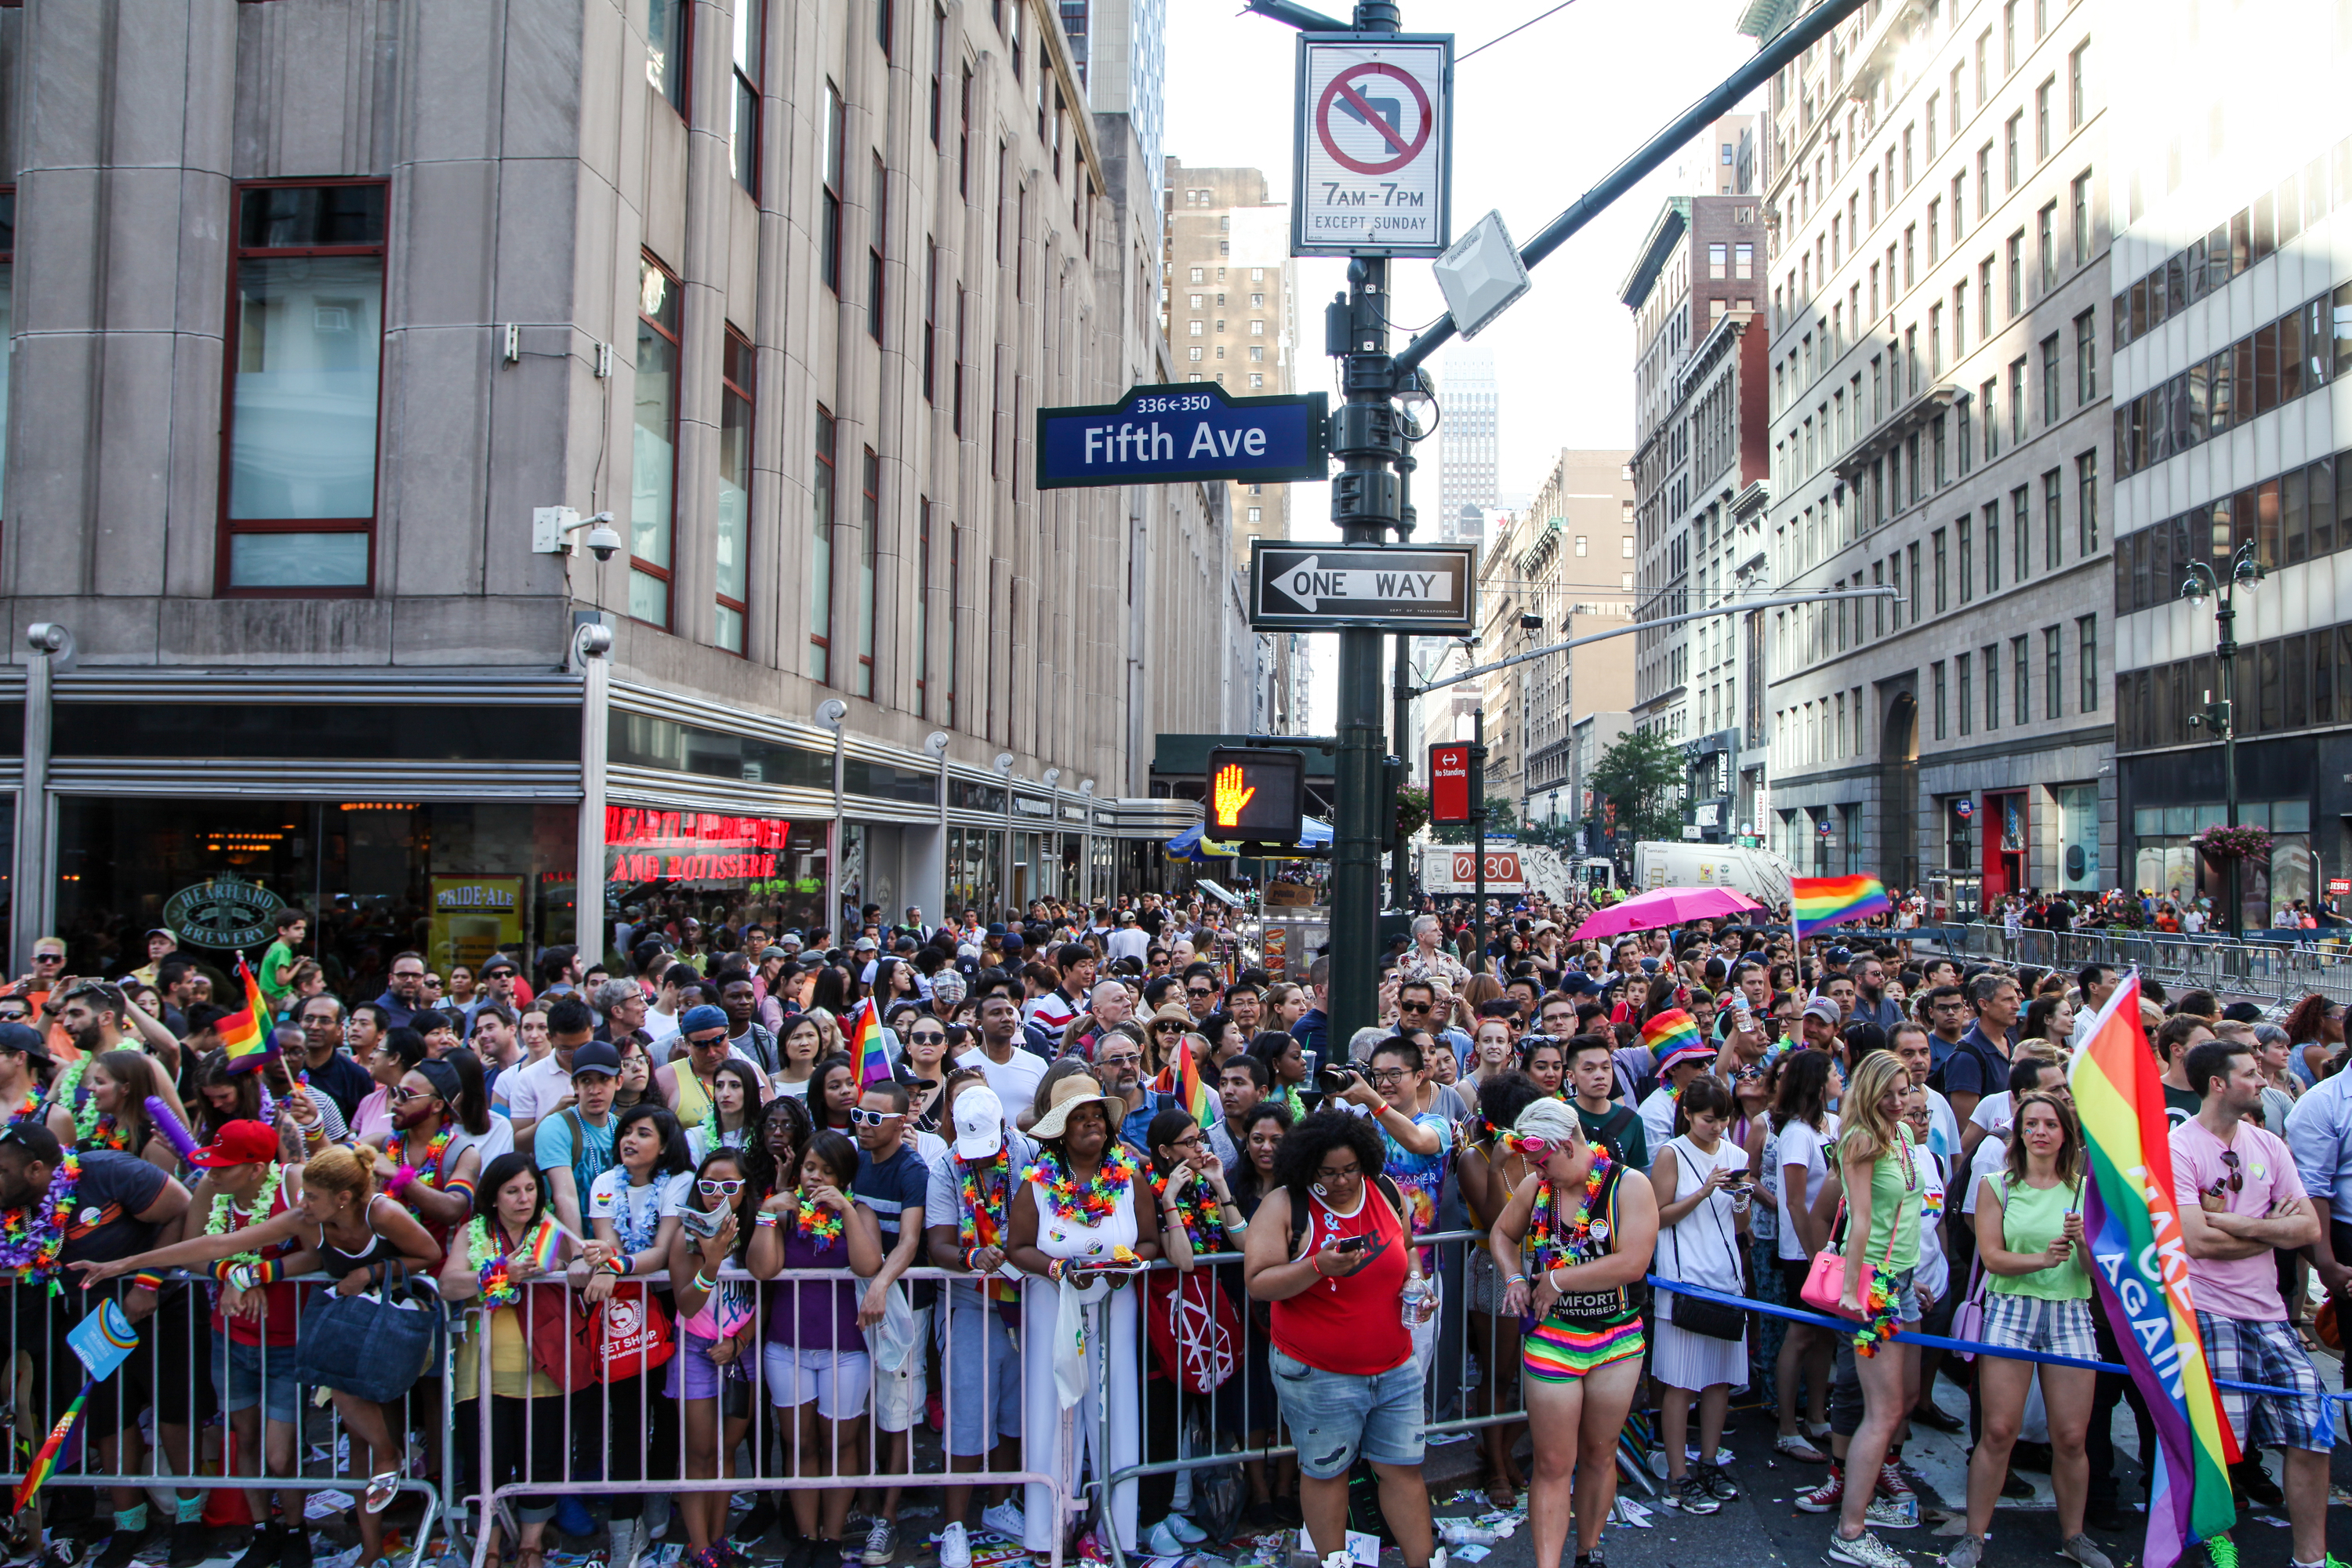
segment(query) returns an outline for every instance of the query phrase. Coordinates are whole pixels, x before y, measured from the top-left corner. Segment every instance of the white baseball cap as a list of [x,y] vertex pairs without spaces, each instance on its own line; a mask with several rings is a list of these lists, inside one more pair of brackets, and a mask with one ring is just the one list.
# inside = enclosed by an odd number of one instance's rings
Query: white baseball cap
[[1003,1103],[993,1089],[982,1084],[964,1091],[957,1099],[953,1113],[955,1153],[965,1160],[980,1160],[992,1157],[1003,1149],[1005,1119]]

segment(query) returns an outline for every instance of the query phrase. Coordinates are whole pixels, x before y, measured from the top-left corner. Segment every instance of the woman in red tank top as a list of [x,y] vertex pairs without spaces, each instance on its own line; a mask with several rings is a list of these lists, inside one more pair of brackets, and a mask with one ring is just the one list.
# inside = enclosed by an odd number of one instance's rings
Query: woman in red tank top
[[1325,1568],[1345,1568],[1348,1471],[1360,1450],[1378,1474],[1382,1507],[1408,1568],[1428,1568],[1433,1539],[1423,1475],[1423,1388],[1405,1313],[1425,1320],[1435,1302],[1412,1258],[1410,1225],[1394,1185],[1381,1175],[1384,1146],[1370,1120],[1331,1110],[1306,1118],[1276,1151],[1275,1182],[1245,1232],[1244,1272],[1250,1295],[1271,1303],[1271,1364],[1278,1403],[1298,1449],[1301,1512]]

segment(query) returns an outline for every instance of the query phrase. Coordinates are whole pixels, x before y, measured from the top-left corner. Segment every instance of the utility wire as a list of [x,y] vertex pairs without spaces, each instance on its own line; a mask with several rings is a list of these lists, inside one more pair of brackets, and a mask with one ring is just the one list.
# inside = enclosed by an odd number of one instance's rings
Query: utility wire
[[1498,37],[1456,58],[1457,65],[1523,31],[1573,4],[1575,0],[1561,0],[1561,3]]

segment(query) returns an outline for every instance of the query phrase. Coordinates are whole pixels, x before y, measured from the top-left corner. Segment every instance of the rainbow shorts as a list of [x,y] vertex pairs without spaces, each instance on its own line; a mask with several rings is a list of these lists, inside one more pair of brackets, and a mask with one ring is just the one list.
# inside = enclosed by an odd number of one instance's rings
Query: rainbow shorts
[[1646,1345],[1643,1326],[1638,1317],[1618,1324],[1590,1330],[1578,1329],[1549,1316],[1523,1337],[1523,1371],[1528,1377],[1545,1383],[1562,1384],[1577,1380],[1603,1366],[1643,1354]]

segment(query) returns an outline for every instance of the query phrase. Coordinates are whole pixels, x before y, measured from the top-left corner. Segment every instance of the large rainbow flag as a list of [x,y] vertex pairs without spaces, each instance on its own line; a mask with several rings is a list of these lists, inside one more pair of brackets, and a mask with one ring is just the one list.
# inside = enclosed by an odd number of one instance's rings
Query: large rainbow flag
[[856,1070],[860,1087],[890,1080],[896,1075],[887,1049],[874,1000],[869,995],[851,1016],[846,1037],[846,1052]]
[[2119,984],[2071,1065],[2071,1084],[2090,1157],[2083,1209],[2095,1288],[2117,1328],[2124,1360],[2148,1405],[2159,1442],[2151,1477],[2144,1568],[2169,1568],[2189,1543],[2219,1535],[2236,1522],[2227,1468],[2240,1458],[2201,1346],[2187,1277],[2189,1261],[2176,1205],[2160,1070],[2138,1028],[2140,992],[2136,971]]
[[1792,934],[1801,941],[1827,927],[1886,912],[1893,907],[1882,881],[1866,874],[1832,878],[1791,878]]
[[258,1070],[276,1051],[272,1015],[248,966],[240,953],[236,968],[246,994],[245,1007],[216,1024],[215,1028],[223,1043],[228,1071],[235,1074]]

